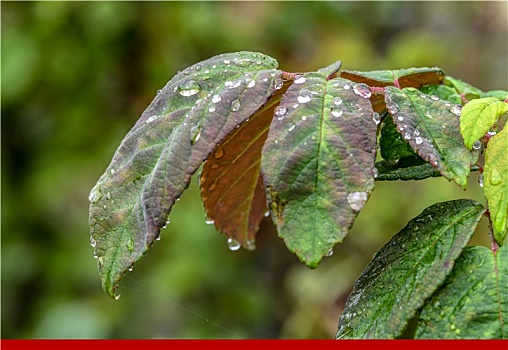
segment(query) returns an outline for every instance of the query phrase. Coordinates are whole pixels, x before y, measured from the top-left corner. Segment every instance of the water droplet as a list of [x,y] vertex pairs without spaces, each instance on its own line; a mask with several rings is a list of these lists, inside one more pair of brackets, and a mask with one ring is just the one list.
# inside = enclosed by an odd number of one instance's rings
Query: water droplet
[[128,268],[128,271],[131,271],[129,272],[133,271],[133,267],[132,266]]
[[480,187],[483,187],[484,185],[484,179],[483,174],[479,176],[478,181]]
[[214,224],[214,220],[213,219],[205,218],[205,223],[209,225]]
[[332,116],[337,117],[337,118],[342,116],[343,112],[342,109],[332,109],[331,112]]
[[254,242],[251,240],[247,240],[246,243],[246,249],[250,251],[255,250],[256,247]]
[[215,94],[212,98],[212,102],[215,104],[221,101],[221,96],[217,94]]
[[420,136],[420,131],[417,129],[415,129],[414,132],[414,136]]
[[427,117],[432,119],[433,118],[429,111],[427,111],[424,115]]
[[294,109],[295,109],[300,105],[297,103],[292,106],[293,108]]
[[316,136],[314,135],[312,135],[311,138],[312,140],[316,140]]
[[223,60],[224,64],[229,65],[231,62],[228,60],[224,60],[224,62]]
[[289,133],[290,132],[295,129],[296,125],[292,124],[288,129]]
[[490,178],[490,183],[495,186],[496,185],[500,184],[503,180],[502,174],[496,169],[494,167],[491,171]]
[[346,90],[349,90],[350,89],[350,85],[346,84],[342,87]]
[[403,121],[404,119],[404,117],[403,116],[399,116],[396,118],[400,121]]
[[178,88],[179,90],[180,95],[187,97],[190,96],[197,94],[201,89],[199,85],[196,81],[192,80],[186,80],[179,84]]
[[96,246],[96,242],[94,238],[92,237],[90,237],[90,243],[91,247],[95,248]]
[[302,89],[299,93],[298,97],[297,98],[298,102],[303,104],[308,102],[311,100],[312,96],[310,91],[306,89]]
[[333,103],[337,106],[341,105],[343,101],[341,97],[335,97],[333,101]]
[[397,106],[395,104],[391,103],[387,103],[386,106],[387,109],[390,114],[393,115],[397,114],[398,110]]
[[251,88],[255,86],[256,82],[254,79],[249,78],[248,77],[245,81],[247,85],[246,86],[247,88]]
[[453,324],[452,323],[449,327],[451,331],[454,331],[456,328],[457,327]]
[[281,106],[277,106],[274,111],[275,116],[281,117],[285,115],[287,112],[287,108]]
[[482,146],[482,144],[480,140],[476,140],[478,141],[475,141],[472,147],[474,148],[472,149],[479,150]]
[[301,119],[303,121],[307,120],[307,116],[302,116]]
[[376,125],[380,123],[381,119],[381,117],[379,113],[375,112],[374,114],[373,112],[372,118]]
[[231,111],[235,112],[239,110],[241,105],[239,100],[236,99],[231,102]]
[[111,200],[112,196],[111,198],[111,193],[109,192],[107,192],[106,197],[107,200]]
[[494,130],[492,129],[488,129],[490,130],[486,133],[490,136],[493,136],[497,134],[498,133]]
[[423,139],[420,137],[416,137],[415,139],[415,143],[418,145],[422,144],[423,143]]
[[102,196],[98,188],[98,184],[92,188],[92,189],[89,195],[89,201],[92,203],[94,203],[98,201]]
[[379,172],[377,168],[374,167],[372,170],[373,177],[376,178],[379,176]]
[[199,140],[201,133],[201,125],[199,122],[198,124],[192,127],[190,131],[191,135],[191,145],[193,145]]
[[241,244],[239,242],[232,238],[228,238],[227,243],[228,241],[228,247],[231,251],[235,251],[238,250],[241,246]]
[[264,213],[264,217],[266,217],[270,216],[270,211],[269,210]]
[[117,295],[113,298],[117,301],[120,299],[121,295],[122,294],[119,294]]
[[215,111],[216,109],[215,105],[213,105],[209,107],[208,111],[211,113]]
[[276,79],[274,83],[274,86],[275,90],[281,89],[284,83],[285,82],[281,79]]
[[250,65],[254,62],[252,60],[248,59],[234,59],[233,62],[236,66],[241,67],[245,67]]
[[155,115],[153,115],[149,117],[145,122],[147,124],[152,122],[157,119],[157,116]]
[[352,210],[358,212],[364,205],[367,200],[368,196],[366,192],[355,192],[348,194],[347,199],[349,203]]
[[411,138],[411,134],[407,132],[404,134],[404,139],[407,140],[409,140]]
[[462,108],[463,107],[459,105],[455,105],[451,108],[451,112],[456,115],[460,117]]
[[333,252],[333,248],[330,248],[327,253],[326,255],[327,257],[332,256],[334,251]]
[[431,95],[430,98],[435,101],[438,101],[439,99],[439,97],[435,95]]
[[364,83],[358,83],[360,84],[356,84],[353,88],[353,91],[355,94],[364,98],[369,98],[371,95],[372,94],[369,87]]
[[299,76],[294,80],[294,84],[303,84],[306,80],[307,79],[303,76]]
[[156,241],[160,241],[161,239],[160,233],[156,238]]

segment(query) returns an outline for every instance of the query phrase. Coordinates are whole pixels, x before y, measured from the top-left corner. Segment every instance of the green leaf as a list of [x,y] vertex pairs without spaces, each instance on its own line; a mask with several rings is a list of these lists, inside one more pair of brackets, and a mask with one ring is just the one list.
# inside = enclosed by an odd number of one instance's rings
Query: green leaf
[[431,85],[420,88],[420,91],[426,94],[438,96],[441,100],[446,100],[454,104],[461,105],[462,103],[462,99],[459,93],[453,88],[449,86],[443,85]]
[[339,320],[337,338],[395,338],[400,337],[409,322],[428,297],[432,295],[444,281],[451,270],[455,261],[472,235],[484,211],[483,205],[470,200],[456,200],[437,204],[426,209],[418,216],[412,220],[383,247],[376,254],[357,281],[346,303],[344,311]]
[[480,96],[481,98],[492,97],[496,98],[503,101],[507,99],[508,99],[508,91],[500,90],[495,90],[487,92],[481,94]]
[[503,245],[503,242],[508,230],[508,137],[508,129],[506,128],[496,135],[492,137],[488,143],[485,153],[485,163],[483,175],[484,177],[484,193],[486,197],[492,222],[494,237],[496,241],[499,245]]
[[460,118],[460,130],[464,139],[465,144],[468,149],[472,149],[474,143],[484,136],[484,135],[496,122],[500,116],[508,111],[508,103],[499,100],[493,97],[476,99],[467,103],[462,110]]
[[412,68],[396,70],[390,70],[370,71],[366,72],[345,70],[341,71],[340,77],[359,83],[365,83],[370,86],[374,86],[383,87],[393,85],[396,79],[401,87],[413,87],[418,88],[425,85],[437,85],[442,83],[445,76],[443,71],[437,67],[430,68],[424,67],[419,68]]
[[479,89],[467,83],[466,83],[459,79],[454,78],[450,76],[446,76],[443,83],[447,86],[453,87],[458,94],[464,96],[468,100],[472,100],[478,98],[483,92]]
[[415,153],[409,144],[397,130],[397,127],[392,118],[389,116],[383,119],[380,138],[379,143],[381,156],[384,159],[391,162],[395,162],[402,158],[414,156]]
[[174,203],[188,186],[191,176],[222,139],[266,103],[275,90],[275,81],[281,77],[282,71],[275,70],[277,63],[274,59],[258,53],[239,52],[216,56],[186,69],[175,76],[159,93],[126,136],[117,150],[110,164],[90,194],[89,222],[91,229],[91,241],[98,259],[98,266],[104,290],[112,297],[121,278],[136,261],[140,260],[159,235],[161,228],[166,225],[168,215]]
[[377,181],[390,181],[401,180],[405,181],[410,180],[421,180],[430,177],[438,177],[442,175],[430,165],[417,156],[400,159],[400,161],[395,164],[387,161],[383,161],[376,163],[376,168],[378,171]]
[[508,338],[508,250],[504,247],[500,248],[495,254],[486,247],[474,246],[465,248],[456,262],[453,270],[442,287],[431,297],[421,311],[415,338],[466,339],[493,339]]
[[386,87],[385,97],[387,109],[392,116],[398,130],[419,156],[428,162],[446,178],[452,180],[465,189],[467,185],[467,178],[469,174],[471,165],[476,163],[478,156],[478,151],[471,152],[465,148],[459,128],[459,122],[460,106],[441,100],[436,96],[428,96],[413,88],[398,89],[394,87]]
[[329,80],[327,74],[319,72],[306,74],[295,80],[288,90],[277,108],[262,153],[262,172],[267,190],[271,212],[279,234],[284,240],[290,251],[295,252],[302,262],[313,268],[345,237],[358,211],[362,208],[374,185],[374,165],[376,150],[376,124],[373,120],[373,111],[368,98],[371,93],[365,84],[356,84],[340,78]]

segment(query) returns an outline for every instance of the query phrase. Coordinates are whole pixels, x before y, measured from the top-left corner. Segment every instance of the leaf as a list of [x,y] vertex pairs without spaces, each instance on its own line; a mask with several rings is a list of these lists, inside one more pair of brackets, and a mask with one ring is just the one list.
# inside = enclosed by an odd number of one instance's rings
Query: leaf
[[456,90],[459,95],[463,95],[467,100],[472,100],[478,98],[483,92],[479,89],[467,83],[466,83],[459,79],[454,78],[450,76],[446,76],[444,80],[444,84],[448,86],[452,87]]
[[495,90],[487,92],[481,94],[480,96],[481,98],[492,97],[496,98],[502,101],[507,100],[508,98],[508,92],[503,90]]
[[[423,67],[421,68],[414,68],[395,70],[367,71],[369,72],[342,70],[339,76],[357,83],[364,83],[370,86],[383,87],[399,84],[400,87],[414,87],[419,88],[426,85],[431,85],[442,84],[444,77],[444,73],[441,69],[436,67],[432,68]],[[381,113],[386,109],[383,96],[374,92],[370,98],[373,108],[376,112]]]
[[472,149],[474,143],[484,136],[484,135],[496,122],[499,116],[500,116],[508,111],[508,103],[501,101],[493,97],[472,100],[465,105],[460,116],[460,130],[467,148]]
[[444,72],[438,67],[429,68],[425,67],[420,68],[412,68],[396,70],[388,70],[370,71],[366,72],[345,70],[341,71],[340,77],[359,83],[364,83],[370,86],[384,87],[393,85],[396,80],[401,87],[413,87],[418,88],[427,85],[437,85],[442,83],[444,79]]
[[483,175],[484,179],[484,193],[487,200],[493,229],[494,238],[499,245],[503,245],[503,242],[508,230],[508,157],[507,153],[508,145],[508,129],[506,128],[500,132],[489,140],[485,154],[485,163]]
[[[134,263],[142,258],[159,234],[175,201],[188,186],[191,176],[222,139],[265,104],[274,91],[274,81],[280,78],[282,72],[275,70],[277,63],[274,59],[258,53],[239,52],[216,56],[186,69],[175,76],[158,94],[123,140],[106,171],[90,193],[90,211],[91,243],[95,248],[103,289],[112,297],[121,278]],[[232,108],[236,100],[242,106],[236,111]]]
[[428,162],[449,180],[453,180],[465,190],[471,165],[476,163],[478,156],[478,151],[471,152],[465,148],[463,140],[459,130],[459,121],[460,107],[456,105],[452,106],[449,102],[441,100],[435,96],[428,96],[413,88],[398,89],[394,87],[386,87],[385,98],[388,110],[397,126],[397,130],[402,134],[404,138],[418,154],[422,158]]
[[424,86],[418,90],[426,94],[438,96],[440,99],[449,101],[453,104],[462,105],[462,99],[459,93],[453,88],[449,86],[443,85],[430,85],[428,86]]
[[452,272],[445,283],[429,300],[421,311],[415,337],[419,338],[462,339],[493,339],[508,338],[508,276],[508,250],[504,247],[500,248],[495,255],[489,248],[478,246],[465,247],[458,259]]
[[377,253],[362,273],[346,302],[345,308],[339,320],[337,338],[397,338],[403,333],[408,323],[412,319],[416,312],[444,281],[452,269],[454,262],[460,254],[463,248],[467,244],[484,212],[483,206],[471,200],[456,200],[448,202],[439,203],[425,209],[422,213],[412,220],[383,247]]
[[401,180],[405,181],[410,180],[421,180],[430,177],[438,177],[442,175],[428,163],[426,163],[420,158],[416,156],[421,162],[416,162],[412,164],[408,161],[415,159],[412,157],[404,158],[396,164],[391,164],[390,162],[384,161],[376,163],[376,168],[378,171],[377,181],[390,181]]
[[284,240],[290,251],[296,253],[300,260],[312,268],[316,268],[322,258],[331,252],[334,246],[344,238],[356,215],[368,198],[374,183],[374,165],[376,150],[376,124],[373,120],[373,111],[369,101],[370,91],[366,85],[353,83],[339,78],[332,79],[323,72],[306,73],[291,85],[277,108],[262,153],[262,172],[267,189],[271,212],[279,234]]
[[255,237],[259,224],[267,210],[266,194],[263,180],[260,174],[261,156],[261,150],[266,139],[275,108],[290,84],[281,85],[280,87],[264,106],[247,121],[231,132],[216,148],[208,158],[204,165],[201,177],[200,185],[203,202],[208,218],[213,221],[216,228],[230,238],[233,245],[239,243],[245,248],[251,250],[255,249]]
[[379,143],[381,156],[384,159],[391,162],[395,162],[402,158],[413,156],[416,154],[408,143],[397,130],[397,127],[393,119],[389,116],[383,119],[380,138]]

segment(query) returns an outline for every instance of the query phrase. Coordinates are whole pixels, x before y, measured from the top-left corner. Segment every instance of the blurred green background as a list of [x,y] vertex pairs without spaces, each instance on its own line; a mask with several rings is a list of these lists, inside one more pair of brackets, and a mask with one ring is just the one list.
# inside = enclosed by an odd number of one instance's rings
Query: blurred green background
[[[261,225],[256,252],[228,251],[225,237],[206,225],[195,178],[171,214],[171,222],[145,258],[122,281],[118,291],[123,295],[119,302],[109,299],[101,288],[92,249],[89,244],[88,195],[122,139],[158,91],[179,70],[219,53],[244,50],[263,52],[279,60],[281,70],[299,72],[318,69],[340,58],[345,69],[374,70],[438,65],[451,75],[485,90],[507,89],[507,2],[501,2],[42,2],[1,2],[2,221],[1,250],[1,338],[333,338],[338,318],[352,285],[374,253],[411,218],[435,202],[467,197],[484,202],[474,174],[466,192],[441,177],[418,182],[379,183],[344,243],[314,271],[306,268],[287,250],[268,219]],[[472,242],[485,245],[485,222]]]

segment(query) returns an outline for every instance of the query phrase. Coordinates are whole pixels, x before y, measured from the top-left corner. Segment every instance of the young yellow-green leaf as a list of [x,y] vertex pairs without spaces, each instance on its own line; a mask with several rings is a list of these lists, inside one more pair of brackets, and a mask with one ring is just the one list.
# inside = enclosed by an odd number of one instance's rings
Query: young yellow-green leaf
[[222,139],[266,103],[275,90],[275,81],[283,76],[281,71],[276,70],[277,62],[272,58],[258,53],[239,52],[216,56],[186,69],[176,75],[158,94],[123,140],[106,171],[100,178],[90,194],[89,222],[91,229],[91,243],[94,247],[103,288],[110,297],[115,297],[115,290],[121,278],[134,263],[140,259],[159,236],[160,230],[165,225],[172,206],[188,186],[191,176]]
[[466,149],[459,127],[459,118],[461,107],[440,99],[436,96],[429,96],[413,88],[400,89],[393,87],[385,87],[385,98],[388,112],[392,115],[393,120],[397,126],[397,130],[416,152],[422,158],[428,162],[449,180],[453,180],[462,187],[466,188],[471,165],[477,162],[479,152]]
[[424,339],[503,339],[508,338],[508,249],[502,247],[495,254],[487,248],[479,246],[465,247],[460,257],[455,261],[455,266],[442,287],[430,298],[421,311],[415,338]]
[[376,123],[373,119],[374,114],[369,99],[371,93],[368,86],[339,78],[328,80],[330,76],[323,72],[306,73],[294,81],[275,110],[269,133],[262,152],[262,170],[273,219],[289,250],[296,253],[300,260],[312,268],[316,267],[323,257],[332,252],[333,247],[345,237],[356,216],[368,198],[374,184],[374,165],[376,150]]
[[426,209],[422,213],[412,220],[383,247],[379,250],[360,276],[346,302],[345,308],[339,320],[337,338],[397,338],[403,333],[408,323],[414,316],[417,311],[445,280],[462,250],[472,235],[485,210],[482,205],[471,200],[457,200],[436,204]]
[[503,242],[508,230],[508,128],[505,128],[496,135],[492,137],[488,143],[485,153],[485,163],[483,175],[484,179],[484,191],[488,204],[493,228],[494,238],[499,245],[503,245]]
[[465,144],[468,149],[472,149],[474,143],[484,136],[484,135],[496,122],[499,116],[500,116],[508,111],[508,103],[499,100],[499,99],[492,97],[487,98],[476,99],[467,103],[462,110],[460,118],[460,130],[464,139]]

